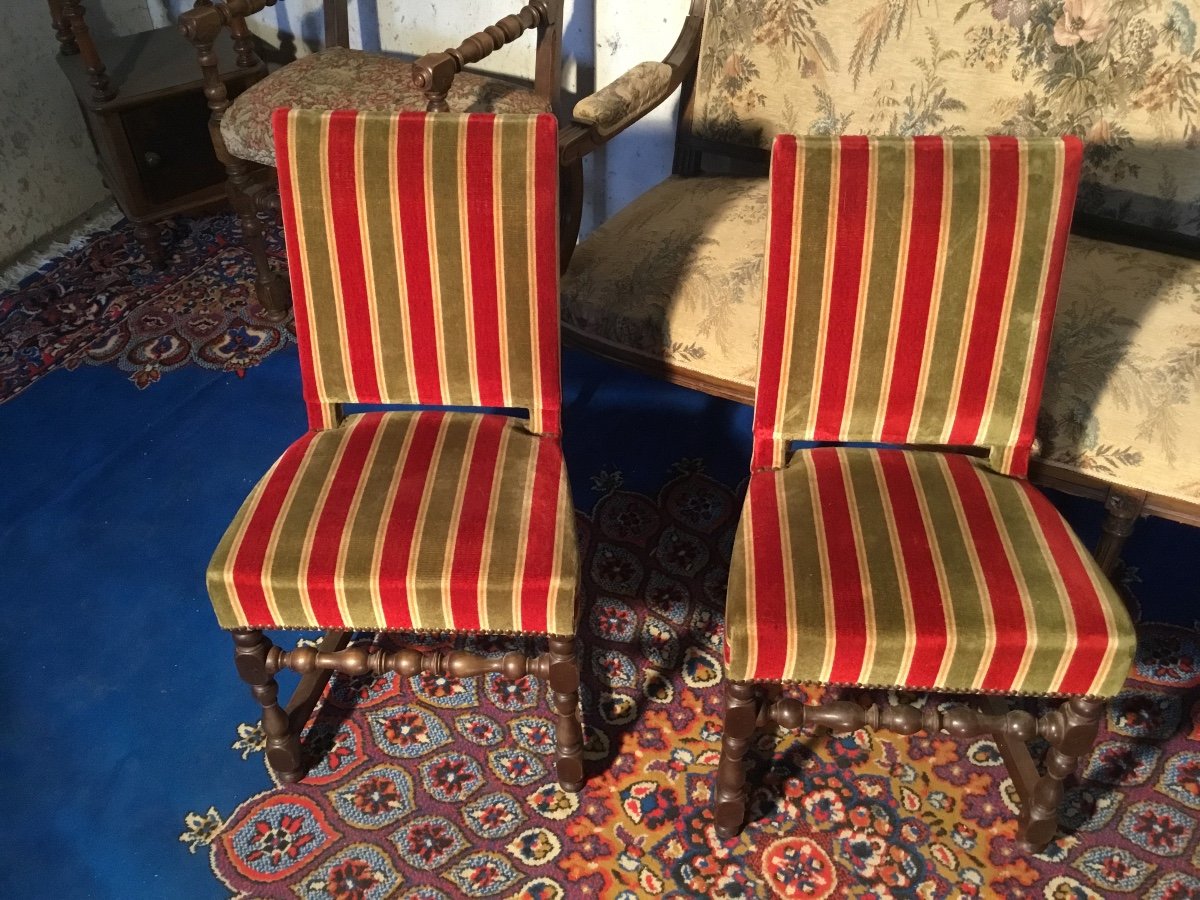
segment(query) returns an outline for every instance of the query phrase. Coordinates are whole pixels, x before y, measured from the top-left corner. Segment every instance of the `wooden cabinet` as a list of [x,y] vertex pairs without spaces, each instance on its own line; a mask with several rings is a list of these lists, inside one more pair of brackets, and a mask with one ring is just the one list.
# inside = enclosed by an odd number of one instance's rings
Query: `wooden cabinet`
[[[160,264],[164,255],[158,221],[171,216],[214,208],[226,203],[225,172],[215,156],[208,131],[210,118],[199,67],[192,47],[174,26],[96,42],[88,33],[83,6],[68,0],[50,0],[51,13],[61,48],[59,63],[75,94],[97,155],[102,176],[124,215],[136,226],[135,233],[152,260]],[[228,33],[216,43],[221,78],[232,97],[267,74],[263,63],[240,67]]]

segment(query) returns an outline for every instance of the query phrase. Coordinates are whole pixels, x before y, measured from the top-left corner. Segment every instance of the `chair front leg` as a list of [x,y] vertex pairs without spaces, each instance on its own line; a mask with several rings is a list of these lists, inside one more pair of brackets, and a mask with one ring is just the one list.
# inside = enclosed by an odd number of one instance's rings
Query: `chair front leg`
[[1052,841],[1057,831],[1059,810],[1063,799],[1065,779],[1075,771],[1079,761],[1093,747],[1105,707],[1104,701],[1080,698],[1074,698],[1063,703],[1058,709],[1044,717],[1039,726],[1039,731],[1050,743],[1044,762],[1045,773],[1037,781],[1028,802],[1023,803],[1018,825],[1018,840],[1033,852],[1039,852]]
[[549,679],[550,705],[556,716],[556,769],[560,786],[565,791],[575,793],[582,789],[584,780],[582,751],[583,738],[578,689],[580,680],[579,668],[573,639],[551,638],[549,642]]
[[719,837],[726,839],[736,836],[741,829],[745,820],[747,801],[745,758],[757,728],[758,712],[756,701],[756,687],[752,684],[727,681],[725,691],[726,706],[723,726],[721,755],[716,776],[716,789],[714,795],[714,812],[716,831]]
[[267,661],[273,645],[259,630],[234,630],[232,634],[235,650],[235,663],[240,677],[251,686],[252,693],[262,708],[262,725],[267,738],[266,756],[269,764],[282,782],[298,782],[305,773],[301,752],[299,727],[292,729],[290,715],[278,704],[278,686]]

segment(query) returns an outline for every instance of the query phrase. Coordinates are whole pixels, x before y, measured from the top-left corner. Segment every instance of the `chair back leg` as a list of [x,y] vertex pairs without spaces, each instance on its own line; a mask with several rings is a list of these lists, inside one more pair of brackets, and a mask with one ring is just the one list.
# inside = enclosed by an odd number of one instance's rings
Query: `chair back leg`
[[583,765],[583,737],[578,688],[580,677],[574,639],[551,638],[549,642],[549,697],[551,709],[556,714],[556,769],[560,786],[565,791],[574,793],[582,789],[584,780]]
[[274,645],[258,630],[240,630],[231,632],[235,648],[235,664],[240,677],[251,686],[251,690],[262,709],[262,723],[267,741],[266,754],[269,765],[282,782],[298,782],[305,773],[299,736],[299,727],[293,728],[291,718],[278,702],[278,686],[268,662],[268,656]]
[[721,754],[717,774],[714,808],[715,823],[718,836],[724,839],[734,837],[740,830],[745,819],[747,803],[746,778],[746,756],[757,728],[758,712],[756,701],[756,690],[754,684],[727,682],[725,690],[726,707],[723,729]]
[[1039,730],[1050,743],[1044,762],[1045,773],[1036,782],[1029,798],[1022,798],[1022,808],[1018,826],[1018,841],[1033,853],[1044,849],[1053,839],[1057,831],[1059,811],[1064,793],[1064,782],[1075,770],[1080,759],[1088,753],[1094,744],[1105,707],[1104,701],[1076,698],[1064,702],[1058,709],[1046,716],[1039,724]]

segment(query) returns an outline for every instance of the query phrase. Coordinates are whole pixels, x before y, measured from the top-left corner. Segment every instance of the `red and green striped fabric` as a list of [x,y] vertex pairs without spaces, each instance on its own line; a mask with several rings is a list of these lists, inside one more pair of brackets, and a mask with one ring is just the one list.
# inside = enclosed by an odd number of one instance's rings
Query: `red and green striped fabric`
[[754,469],[782,465],[790,440],[985,447],[997,472],[1026,474],[1081,155],[1078,138],[940,138],[797,137],[786,135],[776,138],[771,169],[769,228],[755,421]]
[[948,691],[1110,696],[1120,691],[1133,658],[1136,636],[1122,601],[1053,505],[1026,481],[993,473],[982,462],[963,455],[937,452],[824,447],[797,453],[787,468],[753,473],[734,549],[726,623],[727,677],[735,681],[761,680],[873,685]]
[[283,215],[305,395],[314,429],[336,422],[336,404],[344,402],[526,408],[534,433],[558,434],[560,411],[558,294],[556,121],[551,115],[515,116],[280,110],[273,116]]
[[573,510],[558,442],[529,433],[518,420],[507,416],[432,411],[372,413],[351,416],[338,428],[311,431],[291,446],[254,489],[222,539],[208,570],[208,589],[221,627],[290,628],[520,633],[574,636],[578,565]]

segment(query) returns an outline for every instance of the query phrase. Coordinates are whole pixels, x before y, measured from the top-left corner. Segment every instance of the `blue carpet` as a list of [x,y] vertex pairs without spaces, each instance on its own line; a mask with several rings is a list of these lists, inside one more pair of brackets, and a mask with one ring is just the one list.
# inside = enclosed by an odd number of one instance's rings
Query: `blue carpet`
[[[215,624],[204,590],[203,566],[251,484],[305,427],[295,348],[270,357],[242,379],[196,368],[183,369],[140,392],[115,367],[56,371],[0,409],[0,594],[8,648],[0,661],[4,726],[0,742],[1,791],[0,898],[197,898],[226,896],[209,871],[205,852],[191,854],[178,839],[186,813],[216,804],[225,816],[244,798],[270,785],[265,769],[246,765],[231,748],[237,723],[254,718],[253,701],[231,667],[229,639]],[[708,473],[730,486],[742,481],[749,460],[749,409],[658,382],[579,354],[568,353],[564,369],[566,453],[577,507],[588,511],[594,503],[593,477],[619,471],[627,488],[653,494],[679,459],[703,457]],[[1148,519],[1130,543],[1127,559],[1137,569],[1145,619],[1194,625],[1197,594],[1193,561],[1200,553],[1200,530]],[[1098,529],[1098,505],[1056,496],[1075,526],[1091,541]]]

